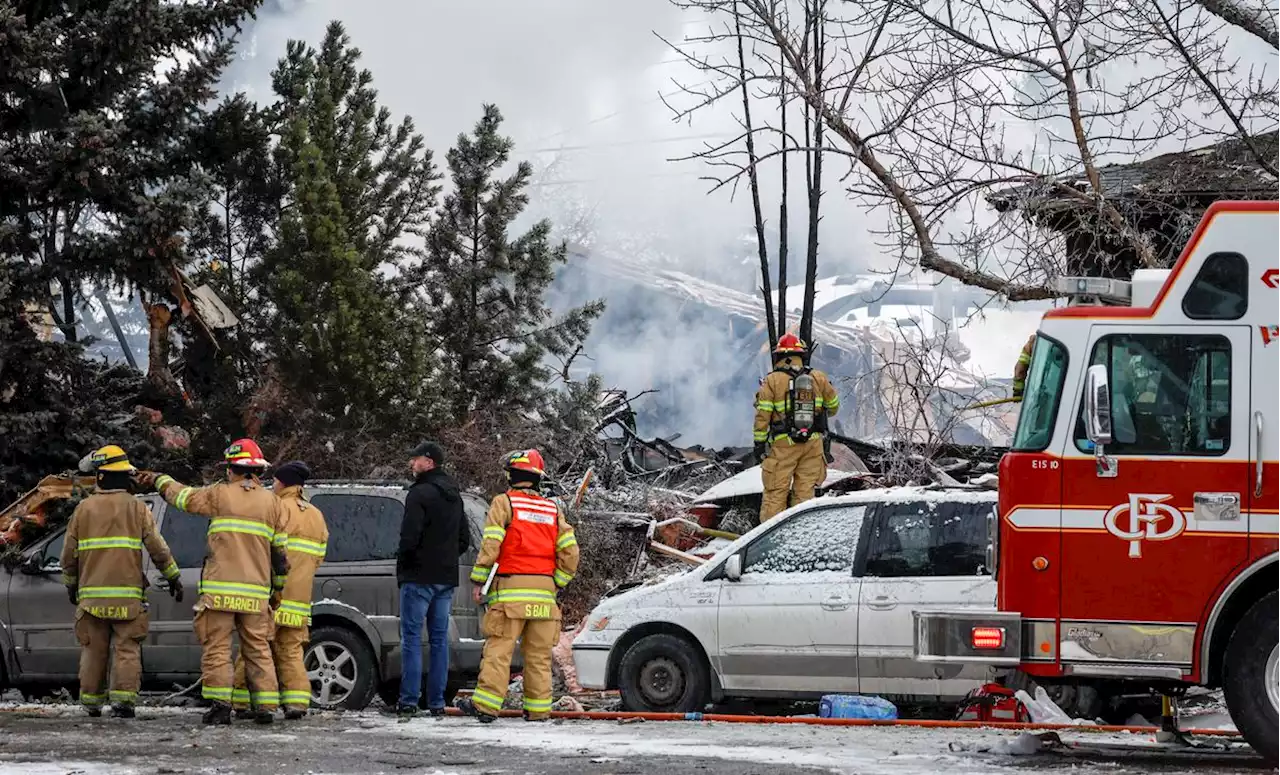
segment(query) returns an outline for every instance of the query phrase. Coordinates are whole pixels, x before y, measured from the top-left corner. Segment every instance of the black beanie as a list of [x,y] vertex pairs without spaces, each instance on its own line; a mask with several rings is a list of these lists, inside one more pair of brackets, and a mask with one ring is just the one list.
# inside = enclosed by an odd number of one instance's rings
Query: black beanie
[[287,486],[301,486],[310,478],[311,472],[306,463],[301,461],[291,461],[277,468],[273,476]]

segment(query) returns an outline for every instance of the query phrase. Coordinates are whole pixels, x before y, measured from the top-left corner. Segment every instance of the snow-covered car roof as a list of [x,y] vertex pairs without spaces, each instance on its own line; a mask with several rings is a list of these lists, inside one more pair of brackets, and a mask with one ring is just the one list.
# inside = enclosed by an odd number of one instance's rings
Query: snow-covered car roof
[[806,501],[794,510],[809,506],[837,505],[844,503],[858,504],[871,502],[884,503],[896,503],[916,501],[932,501],[994,503],[998,497],[997,491],[981,487],[933,486],[912,486],[868,489],[837,496],[826,496]]

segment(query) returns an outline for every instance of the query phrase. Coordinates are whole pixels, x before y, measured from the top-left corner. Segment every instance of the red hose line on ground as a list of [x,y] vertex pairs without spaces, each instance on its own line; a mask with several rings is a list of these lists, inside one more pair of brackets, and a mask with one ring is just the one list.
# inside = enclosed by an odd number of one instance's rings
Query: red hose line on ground
[[[1028,731],[1073,731],[1111,733],[1121,732],[1152,734],[1158,731],[1156,727],[1109,725],[1071,725],[1063,724],[906,719],[886,720],[779,716],[755,716],[707,713],[665,713],[586,711],[552,711],[551,718],[570,720],[638,720],[671,722],[682,721],[713,721],[727,723],[788,724],[847,727],[911,727],[964,729],[981,728]],[[1211,729],[1181,729],[1184,734],[1201,736],[1238,737],[1238,731]],[[502,712],[503,717],[522,718],[522,711],[507,710]],[[458,709],[448,708],[448,715],[462,715]]]

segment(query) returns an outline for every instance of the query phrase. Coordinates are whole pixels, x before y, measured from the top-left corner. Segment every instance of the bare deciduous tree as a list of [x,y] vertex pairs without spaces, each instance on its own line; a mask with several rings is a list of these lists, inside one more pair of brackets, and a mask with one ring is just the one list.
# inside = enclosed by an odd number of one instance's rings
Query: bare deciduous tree
[[[1126,254],[1134,266],[1159,266],[1170,260],[1169,249],[1139,223],[1148,209],[1166,207],[1178,218],[1181,205],[1121,197],[1104,173],[1108,165],[1234,138],[1247,147],[1254,165],[1274,183],[1275,151],[1258,143],[1255,134],[1275,127],[1276,73],[1243,66],[1233,45],[1245,30],[1264,38],[1270,16],[1230,14],[1225,7],[1246,8],[1245,2],[1108,0],[877,0],[826,7],[823,36],[814,37],[811,16],[799,22],[783,0],[737,0],[741,17],[734,29],[687,37],[672,46],[698,71],[750,83],[761,93],[789,92],[805,102],[833,141],[821,144],[812,137],[743,162],[738,138],[698,154],[713,169],[715,186],[733,185],[742,174],[778,154],[824,152],[848,166],[841,179],[854,202],[878,214],[883,244],[906,264],[941,273],[1016,301],[1053,297],[1050,280],[1065,270],[1063,237],[1049,235],[1028,219],[994,216],[985,199],[1000,190],[1015,209],[1043,209],[1045,202],[1069,211],[1104,258]],[[723,43],[739,31],[753,55],[751,66],[729,71],[718,62]],[[713,18],[724,12],[724,0],[676,0]],[[713,103],[728,85],[720,83],[698,93],[697,111]],[[756,131],[774,131],[766,118],[756,120]]]

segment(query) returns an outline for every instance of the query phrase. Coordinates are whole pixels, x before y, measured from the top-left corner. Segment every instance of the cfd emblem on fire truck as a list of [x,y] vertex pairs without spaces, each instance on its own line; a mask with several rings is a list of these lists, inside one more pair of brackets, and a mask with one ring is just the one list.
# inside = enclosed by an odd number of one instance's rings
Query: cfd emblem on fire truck
[[[1173,495],[1139,494],[1130,494],[1128,502],[1113,507],[1104,516],[1104,525],[1107,531],[1122,540],[1129,542],[1128,557],[1140,559],[1143,540],[1162,541],[1177,537],[1186,529],[1185,515],[1178,509],[1164,502],[1171,499]],[[1127,520],[1122,520],[1127,515]]]

